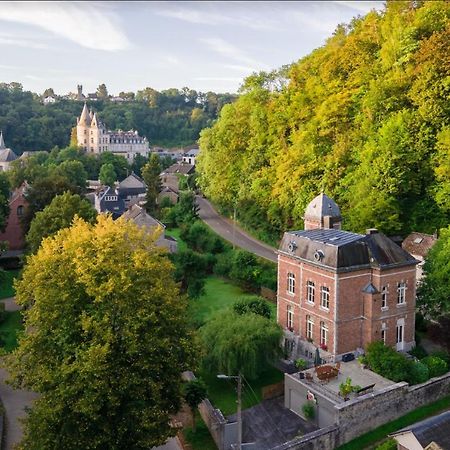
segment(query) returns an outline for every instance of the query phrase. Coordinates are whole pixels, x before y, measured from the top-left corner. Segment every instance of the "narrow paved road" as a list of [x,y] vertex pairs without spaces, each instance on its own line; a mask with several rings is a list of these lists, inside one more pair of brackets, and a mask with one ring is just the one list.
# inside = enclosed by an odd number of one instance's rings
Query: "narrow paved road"
[[277,263],[277,258],[276,249],[265,244],[250,236],[246,233],[238,226],[233,227],[233,221],[224,217],[219,215],[208,201],[200,196],[196,196],[198,207],[199,205],[199,215],[201,219],[223,238],[239,247],[275,263]]
[[[9,376],[6,370],[0,367],[0,397],[3,403],[5,410],[5,427],[4,432],[5,436],[4,441],[4,450],[12,450],[17,443],[21,440],[22,434],[22,429],[18,418],[25,417],[25,408],[32,405],[33,400],[37,398],[37,394],[29,391],[12,389],[11,386],[6,384],[5,381]],[[5,309],[8,311],[14,311],[19,309],[19,306],[15,303],[13,298],[9,298],[1,301],[5,304]]]

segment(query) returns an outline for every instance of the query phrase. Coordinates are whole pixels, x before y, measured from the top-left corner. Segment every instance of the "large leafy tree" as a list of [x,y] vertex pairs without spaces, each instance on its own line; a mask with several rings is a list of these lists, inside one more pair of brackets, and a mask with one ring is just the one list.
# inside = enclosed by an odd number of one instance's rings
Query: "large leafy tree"
[[26,417],[22,446],[30,450],[63,449],[147,449],[163,443],[174,432],[169,425],[169,414],[178,410],[182,393],[180,372],[193,365],[193,347],[186,323],[186,303],[180,296],[172,275],[173,268],[164,251],[155,245],[156,235],[152,235],[133,224],[121,219],[115,221],[101,214],[94,226],[78,218],[72,226],[45,240],[37,253],[29,258],[21,280],[16,284],[17,302],[24,308],[25,332],[20,339],[19,346],[9,357],[8,366],[14,386],[30,389],[41,394]]
[[106,163],[101,166],[99,174],[99,178],[100,182],[104,185],[110,186],[114,186],[114,184],[117,179],[117,175],[115,171],[114,167],[112,163]]
[[57,195],[62,194],[65,192],[70,192],[74,194],[79,194],[83,192],[79,187],[73,184],[65,177],[58,175],[51,176],[49,175],[38,179],[26,190],[25,197],[28,203],[28,206],[25,210],[23,218],[24,229],[28,231],[32,220],[37,212],[43,210],[53,199]]
[[273,361],[281,354],[280,343],[283,334],[280,326],[273,321],[260,315],[249,313],[240,315],[231,310],[217,315],[201,328],[201,336],[205,354],[204,363],[209,370],[232,375],[241,372],[245,377],[256,378],[267,366],[268,362]]
[[55,196],[51,203],[44,208],[43,211],[38,212],[31,223],[30,229],[26,236],[27,243],[32,253],[36,252],[44,238],[52,235],[64,228],[69,227],[76,216],[80,217],[90,223],[94,221],[97,214],[95,209],[91,205],[89,201],[76,194],[72,194],[68,191],[63,194]]
[[434,319],[450,314],[450,299],[449,295],[450,277],[450,225],[447,229],[442,229],[438,240],[428,253],[423,269],[424,273],[424,278],[418,290],[418,305],[425,314],[427,316]]

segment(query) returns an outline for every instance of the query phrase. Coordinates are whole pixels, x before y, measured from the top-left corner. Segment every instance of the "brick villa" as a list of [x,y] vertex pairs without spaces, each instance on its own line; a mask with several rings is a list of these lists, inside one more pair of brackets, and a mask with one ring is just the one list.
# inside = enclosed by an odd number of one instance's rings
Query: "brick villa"
[[362,351],[371,341],[380,340],[400,351],[406,351],[414,347],[416,270],[417,260],[383,234],[374,229],[369,229],[365,235],[340,230],[342,221],[339,208],[334,201],[324,194],[319,194],[306,208],[304,220],[305,230],[285,232],[278,253],[278,280],[277,321],[285,329],[285,345],[292,358],[305,357],[312,358],[317,347],[321,348],[321,356],[330,360],[340,360],[345,353]]

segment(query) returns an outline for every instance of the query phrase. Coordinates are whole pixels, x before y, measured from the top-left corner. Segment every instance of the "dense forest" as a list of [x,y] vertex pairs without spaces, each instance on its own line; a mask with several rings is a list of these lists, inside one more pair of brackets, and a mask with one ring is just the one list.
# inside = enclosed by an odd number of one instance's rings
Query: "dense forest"
[[[180,147],[194,144],[198,139],[200,130],[212,124],[223,105],[234,100],[236,96],[231,94],[218,94],[211,92],[204,93],[184,88],[182,90],[170,89],[159,92],[149,87],[136,93],[133,100],[121,103],[115,103],[107,99],[87,103],[96,110],[109,129],[137,130],[140,134],[148,138],[151,146]],[[25,151],[51,150],[55,146],[62,148],[69,145],[71,130],[76,124],[76,117],[80,115],[83,103],[78,101],[61,99],[53,104],[43,105],[41,96],[28,91],[24,91],[20,83],[0,83],[0,127],[3,131],[7,146],[19,154]]]
[[334,198],[341,208],[344,229],[360,232],[369,227],[376,227],[390,235],[407,233],[412,230],[432,233],[435,229],[448,225],[450,215],[450,3],[441,1],[388,1],[384,12],[371,12],[364,17],[355,18],[349,25],[340,25],[324,45],[290,66],[271,73],[254,74],[244,81],[237,101],[224,107],[217,122],[201,133],[198,167],[201,173],[199,182],[203,192],[224,211],[237,210],[239,221],[268,241],[276,241],[285,229],[303,229],[302,215],[307,204],[321,191]]

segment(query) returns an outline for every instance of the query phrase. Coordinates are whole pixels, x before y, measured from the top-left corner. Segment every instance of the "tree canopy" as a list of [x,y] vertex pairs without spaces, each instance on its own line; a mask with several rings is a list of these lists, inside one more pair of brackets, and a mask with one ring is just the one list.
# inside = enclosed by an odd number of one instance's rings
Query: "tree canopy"
[[216,123],[201,133],[197,170],[200,174],[199,183],[201,190],[225,211],[230,212],[236,204],[239,220],[268,240],[278,240],[285,229],[302,229],[305,206],[323,190],[341,206],[345,229],[360,231],[374,226],[389,234],[408,234],[411,229],[431,233],[437,228],[448,225],[450,216],[449,189],[450,169],[450,100],[448,86],[450,74],[450,54],[447,49],[450,38],[450,4],[446,2],[391,1],[383,12],[372,11],[364,17],[354,18],[350,24],[339,26],[325,44],[297,62],[276,72],[255,74],[246,79],[236,102],[224,106]]
[[69,227],[76,216],[81,218],[90,223],[94,221],[97,214],[95,209],[91,205],[88,200],[70,192],[65,193],[54,197],[50,204],[45,207],[42,211],[37,212],[31,223],[30,229],[26,236],[27,243],[31,252],[36,252],[44,238],[52,235],[64,228]]
[[442,229],[438,240],[430,250],[426,258],[423,268],[423,279],[418,290],[418,305],[424,314],[428,317],[435,319],[445,315],[450,315],[450,299],[449,295],[450,277],[450,227]]
[[169,425],[169,414],[177,412],[182,396],[181,371],[194,367],[194,349],[186,322],[186,303],[180,296],[172,274],[173,267],[163,250],[154,245],[157,237],[122,219],[115,220],[101,214],[94,226],[78,218],[72,226],[45,240],[37,253],[29,258],[21,280],[16,284],[17,302],[24,308],[25,332],[20,338],[19,346],[7,359],[13,385],[30,389],[41,394],[26,417],[22,446],[30,450],[61,449],[146,449],[162,444],[174,432]]
[[280,342],[283,334],[280,326],[273,321],[262,316],[253,313],[237,314],[233,311],[219,313],[200,329],[202,341],[205,353],[204,363],[210,371],[232,375],[240,372],[248,378],[256,378],[264,369],[269,361],[274,361],[280,354]]

